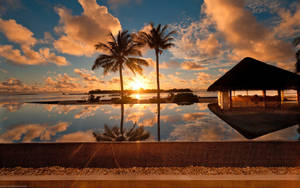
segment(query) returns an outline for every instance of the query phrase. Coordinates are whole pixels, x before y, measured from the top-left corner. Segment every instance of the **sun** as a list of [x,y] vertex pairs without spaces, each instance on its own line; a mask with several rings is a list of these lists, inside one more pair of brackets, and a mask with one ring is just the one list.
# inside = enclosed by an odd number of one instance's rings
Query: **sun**
[[130,84],[130,87],[134,90],[139,90],[145,87],[144,86],[144,85],[142,81],[138,79],[133,80]]

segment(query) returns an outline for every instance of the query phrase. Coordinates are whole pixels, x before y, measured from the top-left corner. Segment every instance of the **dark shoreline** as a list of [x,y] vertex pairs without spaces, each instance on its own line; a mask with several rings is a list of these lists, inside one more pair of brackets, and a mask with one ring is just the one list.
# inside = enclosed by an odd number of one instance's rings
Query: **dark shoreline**
[[[85,100],[66,100],[64,101],[42,101],[26,102],[26,103],[45,104],[50,104],[69,105],[93,105],[98,104],[96,105],[107,104],[121,104],[121,103],[110,100],[97,102],[89,102]],[[158,103],[156,101],[152,101],[149,99],[144,99],[142,100],[135,100],[124,102],[124,104],[154,104]],[[196,103],[213,103],[217,101],[217,97],[199,97],[199,101],[197,102],[193,102]],[[185,102],[178,103],[165,101],[161,101],[160,103],[163,104],[168,104],[172,103],[182,105],[193,104],[193,103]]]

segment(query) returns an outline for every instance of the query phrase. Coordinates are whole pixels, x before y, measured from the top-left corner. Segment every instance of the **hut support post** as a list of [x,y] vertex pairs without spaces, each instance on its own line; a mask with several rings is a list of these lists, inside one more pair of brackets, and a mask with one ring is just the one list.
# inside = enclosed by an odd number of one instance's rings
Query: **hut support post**
[[226,110],[226,109],[230,109],[230,98],[231,98],[229,93],[231,92],[229,91],[218,91],[218,104],[220,108]]
[[278,92],[278,99],[280,102],[281,104],[283,101],[283,91],[281,90],[276,91]]
[[233,107],[232,106],[232,92],[233,91],[229,90],[229,108]]
[[300,104],[300,89],[297,89],[297,103]]
[[263,98],[264,102],[264,107],[266,107],[266,90],[263,90],[262,93]]
[[284,101],[284,90],[281,90],[281,105]]

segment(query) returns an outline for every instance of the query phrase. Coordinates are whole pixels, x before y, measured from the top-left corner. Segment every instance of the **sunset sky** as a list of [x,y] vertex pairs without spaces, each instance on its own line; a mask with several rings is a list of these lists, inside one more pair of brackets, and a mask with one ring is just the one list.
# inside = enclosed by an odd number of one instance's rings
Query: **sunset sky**
[[[13,92],[86,92],[92,89],[119,89],[119,79],[118,74],[110,74],[104,77],[101,69],[95,71],[91,70],[94,60],[102,52],[94,50],[94,45],[98,42],[106,42],[110,31],[115,34],[121,29],[136,32],[140,30],[146,30],[149,22],[168,24],[169,28],[177,31],[174,47],[162,54],[160,58],[161,84],[161,89],[179,88],[206,89],[210,84],[243,58],[247,56],[293,71],[295,62],[295,49],[291,43],[294,37],[300,36],[300,2],[288,0],[203,0],[102,0],[69,0],[65,1],[53,0],[0,0],[0,93]],[[133,89],[135,82],[142,84],[144,88],[156,88],[155,78],[154,55],[153,50],[143,49],[145,58],[149,61],[150,66],[145,68],[142,76],[135,76],[126,69],[124,79],[125,89]]]

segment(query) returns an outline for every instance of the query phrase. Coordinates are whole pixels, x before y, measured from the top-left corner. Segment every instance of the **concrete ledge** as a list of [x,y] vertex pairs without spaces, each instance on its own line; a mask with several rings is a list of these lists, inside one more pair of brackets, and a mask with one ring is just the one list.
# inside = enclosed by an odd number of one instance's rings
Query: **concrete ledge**
[[260,176],[250,175],[252,176],[234,175],[218,175],[216,176],[24,176],[0,177],[0,187],[6,186],[10,187],[14,186],[19,187],[42,187],[46,188],[51,187],[85,187],[94,188],[99,187],[103,188],[108,187],[112,188],[115,187],[129,188],[134,187],[139,188],[158,187],[165,188],[172,187],[172,188],[199,187],[205,188],[220,187],[226,188],[233,187],[237,187],[241,188],[245,187],[249,188],[253,187],[276,188],[286,187],[293,188],[298,188],[300,184],[299,176],[275,175],[268,175]]
[[111,168],[142,167],[151,167],[192,166],[229,167],[263,166],[268,167],[284,166],[291,167],[300,166],[300,142],[296,141],[285,142],[274,141],[270,142],[144,142],[140,143],[136,142],[118,143],[34,143],[0,144],[0,167],[14,167],[18,166],[25,167],[35,167],[56,166],[80,168],[85,167]]

